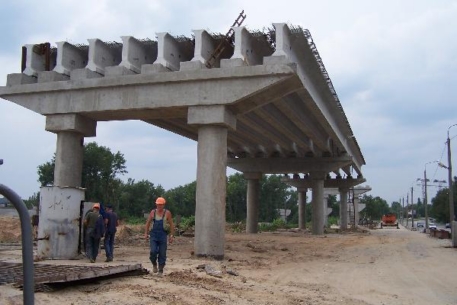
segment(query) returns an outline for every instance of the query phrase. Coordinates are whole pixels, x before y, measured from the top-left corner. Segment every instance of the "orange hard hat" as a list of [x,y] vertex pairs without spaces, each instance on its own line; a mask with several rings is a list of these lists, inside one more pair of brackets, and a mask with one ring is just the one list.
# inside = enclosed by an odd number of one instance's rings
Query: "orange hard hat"
[[93,206],[93,208],[97,208],[100,209],[100,204],[99,203],[95,203]]
[[157,198],[155,203],[158,204],[165,204],[166,202],[166,201],[163,197],[159,197]]

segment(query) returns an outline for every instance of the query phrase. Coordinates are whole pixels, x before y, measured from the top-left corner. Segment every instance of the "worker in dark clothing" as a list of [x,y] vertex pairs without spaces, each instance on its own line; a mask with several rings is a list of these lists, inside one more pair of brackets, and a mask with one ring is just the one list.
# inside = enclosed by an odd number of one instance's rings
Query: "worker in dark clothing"
[[[163,197],[158,197],[156,201],[156,208],[151,211],[145,226],[145,238],[149,238],[150,244],[150,260],[153,266],[153,272],[156,273],[158,272],[159,276],[163,275],[163,271],[166,263],[167,241],[171,243],[173,242],[175,228],[173,222],[172,215],[170,211],[164,208],[166,201]],[[150,227],[152,222],[152,228]]]
[[100,207],[100,203],[94,203],[92,210],[86,216],[84,220],[84,224],[86,231],[86,257],[89,258],[90,262],[94,263],[98,254],[100,243],[101,238],[104,234],[105,226],[103,218],[99,213]]
[[113,211],[113,207],[109,204],[106,208],[105,217],[105,223],[106,227],[104,240],[104,244],[106,256],[106,258],[105,262],[108,262],[113,261],[114,243],[115,236],[119,223],[117,214]]

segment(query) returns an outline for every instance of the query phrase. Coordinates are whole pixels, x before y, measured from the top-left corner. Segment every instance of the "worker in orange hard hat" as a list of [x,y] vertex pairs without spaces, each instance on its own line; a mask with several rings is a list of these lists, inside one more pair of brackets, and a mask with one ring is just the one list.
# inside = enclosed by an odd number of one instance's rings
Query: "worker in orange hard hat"
[[94,203],[92,209],[86,216],[84,220],[84,224],[86,232],[86,257],[89,258],[90,262],[94,263],[98,254],[101,236],[103,238],[105,226],[103,218],[101,214],[99,213],[100,209],[100,203]]
[[[150,260],[153,266],[153,273],[159,273],[159,277],[163,274],[163,270],[166,262],[167,240],[171,243],[173,242],[175,229],[174,226],[171,212],[164,208],[166,201],[163,197],[158,197],[155,202],[156,204],[156,209],[151,210],[145,226],[145,239],[149,237],[150,245]],[[151,227],[152,222],[152,229]]]

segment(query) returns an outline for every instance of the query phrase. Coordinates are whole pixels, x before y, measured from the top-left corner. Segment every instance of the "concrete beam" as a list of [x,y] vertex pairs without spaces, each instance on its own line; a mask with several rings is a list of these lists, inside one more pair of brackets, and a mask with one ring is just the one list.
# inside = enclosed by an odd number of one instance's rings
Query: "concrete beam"
[[266,40],[262,41],[258,38],[253,37],[251,33],[244,27],[233,27],[235,40],[234,53],[230,59],[221,59],[221,68],[246,65],[252,66],[255,65],[261,65],[263,62],[263,57],[269,56],[274,52],[271,48],[266,42]]
[[[324,188],[346,188],[348,189],[360,184],[366,182],[366,179],[362,178],[358,178],[356,179],[353,178],[349,179],[325,179],[324,184]],[[312,184],[311,179],[307,178],[292,179],[288,177],[282,177],[281,180],[291,186],[299,188],[310,188]]]
[[105,76],[105,68],[109,66],[116,66],[120,63],[122,58],[121,49],[123,47],[119,46],[109,45],[97,38],[93,39],[88,39],[89,44],[88,59],[88,63],[86,68],[92,71],[100,74]]
[[87,66],[88,60],[88,49],[84,50],[64,41],[55,43],[57,44],[57,54],[56,65],[53,71],[65,75],[70,76],[71,71],[75,69],[81,69]]
[[192,56],[182,43],[180,43],[173,37],[168,33],[162,32],[160,33],[156,33],[158,41],[158,54],[157,59],[154,64],[161,64],[166,68],[173,71],[178,71],[180,68],[180,62],[187,61],[191,60]]
[[[46,69],[46,56],[44,52],[39,52],[41,44],[26,44],[26,66],[23,72],[25,75],[32,76],[38,76],[38,72],[45,71]],[[55,67],[55,58],[50,57],[50,67],[51,69]]]
[[203,30],[193,30],[194,35],[195,39],[195,44],[194,55],[191,61],[185,62],[180,62],[180,70],[183,71],[199,69],[206,69],[205,63],[211,56],[213,52],[216,47],[217,42],[213,38],[207,31]]
[[227,164],[230,167],[241,172],[258,172],[274,174],[293,173],[306,173],[317,170],[324,171],[327,173],[342,167],[352,161],[351,157],[331,157],[325,158],[323,157],[303,158],[232,158],[228,159]]
[[141,69],[142,65],[147,64],[152,64],[157,58],[157,43],[146,44],[131,36],[120,36],[123,42],[122,53],[122,60],[120,64],[123,67],[136,73],[141,73]]

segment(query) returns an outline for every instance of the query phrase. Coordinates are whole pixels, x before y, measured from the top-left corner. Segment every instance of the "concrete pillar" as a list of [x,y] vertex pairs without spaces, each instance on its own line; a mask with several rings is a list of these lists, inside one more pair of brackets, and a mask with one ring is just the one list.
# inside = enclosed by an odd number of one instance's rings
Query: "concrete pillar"
[[342,230],[346,230],[348,225],[348,209],[347,205],[348,197],[348,189],[346,188],[341,188],[339,189],[340,195],[340,211],[339,215],[340,219],[340,229]]
[[188,124],[198,124],[198,152],[197,175],[196,200],[194,252],[196,256],[212,257],[216,259],[223,259],[224,255],[225,235],[226,180],[227,146],[227,136],[228,132],[227,127],[235,127],[235,117],[222,106],[197,106],[188,108]]
[[244,173],[244,176],[247,180],[247,210],[246,229],[246,233],[258,233],[258,218],[259,214],[260,194],[260,180],[262,177],[262,173]]
[[324,218],[325,220],[323,204],[324,196],[324,180],[327,173],[325,172],[311,172],[310,177],[312,181],[312,209],[313,213],[312,218],[312,234],[316,235],[320,235],[324,234]]
[[329,195],[324,193],[323,207],[324,217],[324,226],[327,227],[328,225],[328,205]]
[[96,122],[76,114],[66,114],[64,115],[50,115],[46,117],[46,130],[57,134],[57,141],[54,176],[54,187],[41,187],[40,200],[40,218],[38,232],[37,256],[53,259],[75,259],[77,255],[80,229],[79,224],[80,216],[80,204],[84,197],[84,190],[80,188],[82,180],[83,144],[84,136],[95,136]]
[[298,193],[298,213],[299,213],[298,217],[298,221],[299,229],[304,230],[306,229],[306,196],[307,188],[299,188],[297,189]]
[[356,228],[359,222],[359,200],[355,195],[353,199],[354,203],[354,224]]
[[81,187],[82,175],[83,151],[84,138],[80,133],[63,131],[58,133],[57,134],[57,141],[54,176],[54,185],[64,187],[62,186]]

